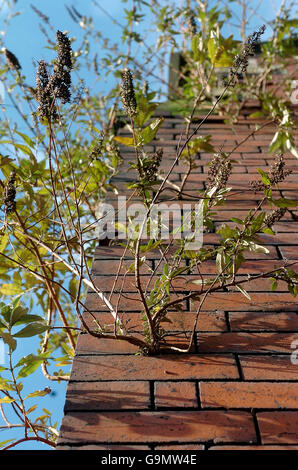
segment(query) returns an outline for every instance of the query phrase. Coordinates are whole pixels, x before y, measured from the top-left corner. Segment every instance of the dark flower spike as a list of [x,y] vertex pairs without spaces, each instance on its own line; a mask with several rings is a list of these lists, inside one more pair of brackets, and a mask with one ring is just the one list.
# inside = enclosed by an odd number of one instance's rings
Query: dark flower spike
[[58,117],[53,95],[50,85],[50,79],[48,73],[48,67],[47,63],[43,60],[41,60],[38,65],[36,76],[36,98],[39,104],[38,110],[37,111],[40,117],[41,121],[45,118],[49,119],[51,118],[55,120]]
[[206,184],[208,190],[215,186],[217,187],[217,191],[225,187],[229,178],[232,169],[232,165],[230,160],[226,158],[225,154],[221,152],[215,154],[210,163],[210,168],[209,168],[207,181]]
[[122,103],[124,108],[126,112],[129,116],[134,116],[132,115],[136,114],[137,106],[133,82],[132,74],[130,70],[129,69],[125,69],[122,73],[122,80],[120,90],[120,94],[122,99]]
[[157,173],[162,160],[163,154],[163,149],[162,148],[158,149],[157,149],[155,153],[153,154],[151,158],[146,161],[146,165],[143,165],[143,170],[145,178],[150,182],[154,182],[157,176]]
[[271,184],[278,184],[279,182],[283,182],[288,175],[292,173],[292,170],[286,170],[284,169],[285,165],[285,163],[283,159],[283,155],[278,155],[277,154],[275,163],[272,164],[270,169],[269,176],[269,177]]
[[264,221],[263,221],[266,226],[270,228],[283,217],[287,210],[287,208],[278,208],[269,214],[265,216]]
[[70,40],[68,38],[65,34],[58,30],[57,33],[58,57],[54,67],[53,76],[52,74],[51,81],[50,86],[51,86],[55,97],[61,99],[63,103],[70,102],[71,94],[70,90],[71,82],[71,77],[70,73],[73,66],[72,63],[72,52]]
[[8,180],[4,193],[4,199],[5,213],[7,214],[15,211],[16,209],[16,205],[15,198],[16,194],[15,183],[15,177],[16,175],[14,171],[12,171]]
[[[287,176],[292,173],[292,170],[287,170],[283,167],[285,167],[285,163],[283,159],[283,155],[282,154],[278,154],[275,158],[275,162],[271,164],[270,170],[268,174],[268,176],[271,185],[277,184],[284,181]],[[266,189],[266,185],[262,182],[258,181],[250,181],[250,185],[251,187],[255,192],[264,190]]]
[[10,68],[10,69],[14,70],[18,70],[17,71],[21,69],[21,66],[17,58],[12,52],[5,48],[3,49],[6,60]]
[[249,36],[248,36],[247,40],[243,46],[241,52],[235,56],[234,62],[229,72],[229,80],[231,80],[233,85],[235,84],[237,80],[242,74],[246,72],[248,65],[248,60],[249,56],[253,56],[255,52],[255,46],[259,43],[261,35],[264,33],[266,27],[263,25],[256,31]]

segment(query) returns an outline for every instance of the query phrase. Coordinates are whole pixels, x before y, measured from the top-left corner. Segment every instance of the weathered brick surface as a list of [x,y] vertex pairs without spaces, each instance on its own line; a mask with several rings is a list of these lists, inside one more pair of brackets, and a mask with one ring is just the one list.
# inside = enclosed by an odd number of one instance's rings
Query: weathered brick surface
[[60,433],[60,444],[67,443],[120,443],[139,443],[145,441],[149,443],[168,442],[189,442],[196,443],[212,440],[216,443],[223,442],[256,442],[256,436],[252,417],[248,412],[238,411],[186,411],[138,412],[87,412],[70,412],[64,417]]
[[155,404],[157,408],[164,407],[197,407],[198,403],[196,390],[196,386],[195,382],[155,382]]
[[[66,398],[65,413],[61,428],[58,449],[71,450],[240,450],[298,450],[298,366],[291,355],[298,347],[298,324],[297,299],[290,295],[284,282],[279,282],[275,291],[271,292],[271,280],[262,278],[241,284],[249,292],[250,300],[234,288],[229,292],[216,292],[206,298],[198,320],[194,347],[190,354],[165,354],[155,357],[138,356],[136,347],[126,342],[106,339],[100,340],[83,332],[79,337]],[[257,168],[269,171],[273,156],[268,153],[268,146],[276,130],[274,125],[269,125],[239,146],[233,156],[237,161],[233,169],[230,181],[232,188],[225,205],[216,207],[214,231],[204,234],[204,246],[211,248],[221,242],[216,230],[225,222],[232,228],[238,225],[229,219],[234,216],[243,219],[249,207],[256,207],[262,195],[248,189],[248,181],[260,179]],[[93,282],[109,296],[113,287],[112,303],[118,302],[119,318],[129,332],[140,333],[142,329],[141,306],[138,297],[134,275],[126,272],[134,259],[126,254],[116,285],[114,279],[123,251],[122,247],[103,243],[96,248],[92,269]],[[235,276],[238,280],[283,266],[286,260],[298,260],[298,229],[297,212],[295,208],[273,226],[277,235],[259,234],[260,243],[269,250],[269,254],[245,252],[246,261]],[[184,297],[179,311],[168,312],[169,322],[163,324],[172,344],[185,348],[193,327],[198,301],[191,302],[187,297],[191,292],[200,293],[201,285],[191,283],[202,276],[209,280],[218,270],[213,259],[202,264],[199,272],[179,278],[172,283],[173,298]],[[256,120],[246,118],[252,110],[248,108],[233,129],[221,117],[211,116],[200,130],[201,135],[211,135],[211,143],[218,149],[224,142],[223,151],[229,151],[255,128]],[[164,157],[161,167],[164,174],[172,167],[183,124],[181,117],[166,117],[157,137],[146,149],[149,153],[164,146]],[[197,167],[186,183],[184,199],[176,201],[175,217],[179,217],[183,203],[196,204],[199,189],[205,189],[209,162],[213,155],[201,152],[196,161]],[[111,333],[114,327],[113,319],[96,294],[89,292],[87,296],[83,316],[89,327],[94,327],[94,318]],[[273,198],[298,199],[298,163],[292,154],[286,153],[284,157],[292,174],[272,192]],[[122,148],[123,164],[114,181],[121,196],[130,194],[125,184],[135,178],[133,172],[128,172],[130,160],[135,159],[131,148]],[[146,263],[141,266],[140,284],[150,290],[150,270],[155,267],[160,255],[156,249],[146,254]],[[178,186],[187,170],[186,162],[181,161],[173,167],[172,182]],[[117,209],[118,205],[117,196],[110,191],[106,198]],[[160,196],[161,201],[175,195],[169,186]],[[161,263],[151,281],[155,282],[165,263]],[[265,203],[263,210],[270,211],[270,206]],[[122,128],[121,133],[128,136],[129,132]],[[170,248],[168,257],[174,252]]]
[[70,383],[67,392],[65,407],[65,411],[84,410],[87,408],[94,410],[145,409],[150,408],[150,389],[149,382],[141,381],[134,382],[120,381],[110,382],[98,382],[92,383],[88,382]]
[[200,385],[200,397],[203,408],[223,407],[228,409],[233,408],[298,408],[297,384],[292,383],[238,382],[202,382]]
[[194,354],[184,355],[182,359],[177,355],[168,355],[149,357],[139,357],[135,355],[106,355],[99,356],[77,356],[74,361],[72,371],[71,380],[77,381],[122,380],[124,375],[126,380],[167,380],[180,379],[184,380],[206,378],[229,378],[234,379],[238,378],[238,372],[235,360],[232,355],[202,355]]
[[229,323],[232,331],[244,330],[255,331],[277,331],[298,331],[298,316],[296,312],[243,312],[229,312]]
[[267,412],[261,412],[257,414],[257,418],[263,444],[298,444],[298,411],[269,411]]
[[239,355],[240,363],[243,373],[244,380],[272,380],[276,381],[285,380],[289,380],[298,381],[298,371],[297,364],[292,363],[290,354],[280,355],[254,355]]

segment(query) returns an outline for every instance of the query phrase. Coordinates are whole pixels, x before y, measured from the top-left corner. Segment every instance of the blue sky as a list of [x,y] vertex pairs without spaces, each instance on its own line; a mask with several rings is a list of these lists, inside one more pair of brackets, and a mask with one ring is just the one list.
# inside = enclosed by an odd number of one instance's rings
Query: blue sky
[[[10,27],[6,30],[3,20],[7,15],[7,7],[0,14],[0,29],[5,47],[13,51],[20,60],[24,72],[28,79],[29,84],[34,84],[35,78],[35,70],[32,64],[32,59],[36,62],[42,59],[49,60],[53,58],[52,52],[45,48],[45,39],[38,26],[40,20],[30,7],[31,3],[50,18],[55,30],[59,29],[63,31],[68,30],[70,35],[78,38],[78,44],[83,30],[72,20],[66,10],[65,5],[73,5],[81,14],[92,17],[95,25],[104,37],[108,37],[113,42],[120,44],[121,31],[118,25],[114,24],[108,16],[96,6],[93,0],[49,0],[18,0],[13,11],[21,13],[12,19]],[[249,3],[250,7],[258,6],[256,13],[251,18],[248,33],[262,24],[264,20],[269,21],[273,19],[281,4],[281,0],[251,0]],[[96,2],[120,23],[125,23],[123,16],[123,7],[128,8],[133,3],[129,0],[123,5],[121,0],[96,0]],[[143,22],[135,29],[142,34],[144,30],[151,26],[152,18],[147,14]],[[156,40],[156,35],[153,30],[150,35],[146,35],[147,44]],[[240,14],[239,8],[235,2],[231,2],[235,14]],[[231,27],[227,25],[225,29],[227,35],[231,35]],[[268,27],[264,39],[272,34]],[[94,47],[94,51],[101,55],[101,49]],[[183,0],[177,0],[173,2],[180,6]],[[161,5],[172,3],[160,0]],[[217,2],[210,0],[210,6],[215,5]],[[0,4],[5,4],[7,0],[0,0]],[[234,27],[233,32],[238,35]],[[102,84],[103,90],[107,86]],[[54,31],[52,35],[54,41]],[[90,74],[86,74],[87,79]]]
[[[52,20],[54,30],[51,37],[55,40],[55,32],[58,28],[63,31],[68,30],[71,36],[81,37],[82,30],[70,17],[65,8],[65,3],[69,6],[74,5],[80,13],[93,18],[95,26],[99,29],[104,37],[110,38],[112,42],[120,43],[121,29],[90,0],[75,0],[71,1],[51,0],[18,0],[15,5],[14,11],[19,13],[11,21],[9,28],[7,29],[4,21],[8,14],[8,9],[4,6],[0,11],[0,36],[5,47],[14,52],[20,62],[29,85],[34,86],[35,78],[35,69],[32,63],[42,59],[49,60],[53,59],[53,53],[45,48],[46,41],[38,26],[40,20],[30,7],[32,3]],[[59,384],[53,382],[49,383],[44,377],[41,372],[37,370],[28,382],[33,381],[36,389],[41,389],[47,386],[52,388],[53,394],[41,399],[40,405],[54,411],[53,420],[60,422],[62,416],[65,397],[65,383]],[[251,19],[248,33],[261,25],[264,19],[268,21],[273,20],[282,0],[264,0],[260,2],[256,0],[251,0],[250,6],[258,5],[257,12]],[[122,10],[123,6],[121,0],[96,0],[112,16],[116,16],[118,22],[124,23]],[[20,342],[19,356],[23,356],[35,351],[32,347],[37,343],[34,339],[30,338]],[[17,449],[46,449],[43,445],[32,443],[19,445]],[[13,430],[7,432],[2,430],[0,434],[0,441],[7,439],[18,434]],[[141,33],[151,25],[151,17],[147,16],[144,22],[139,27]],[[85,81],[93,81],[92,70],[85,74]],[[155,36],[154,31],[146,37],[147,42],[154,40]],[[227,26],[225,35],[230,35],[232,30]],[[108,88],[109,84],[102,83],[102,91]],[[271,32],[269,27],[264,38],[268,38]],[[240,12],[234,1],[235,14]],[[124,7],[129,8],[132,2],[129,0]],[[5,5],[6,0],[0,0],[0,5]],[[101,51],[94,48],[94,52],[98,52],[100,58]],[[181,0],[176,0],[176,4],[181,5]],[[28,392],[32,391],[30,382]],[[170,3],[161,0],[162,4]],[[211,6],[216,3],[211,1]]]

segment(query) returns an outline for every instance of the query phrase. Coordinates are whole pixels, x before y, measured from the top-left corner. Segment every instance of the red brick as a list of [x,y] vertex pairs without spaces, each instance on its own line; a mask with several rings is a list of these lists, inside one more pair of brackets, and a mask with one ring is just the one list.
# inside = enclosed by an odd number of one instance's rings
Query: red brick
[[[143,305],[139,297],[135,293],[135,295],[131,294],[128,298],[121,296],[118,306],[118,311],[136,311],[141,312],[143,308]],[[94,293],[88,293],[85,303],[86,309],[92,310],[103,311],[109,310],[104,301],[100,299],[97,293],[93,292]],[[114,294],[111,300],[112,306],[116,306],[118,302],[118,298],[117,294]]]
[[[263,278],[259,278],[254,280],[253,279],[247,282],[242,283],[241,285],[246,291],[251,292],[256,292],[261,291],[270,293],[272,284],[272,280]],[[286,283],[281,281],[277,283],[277,287],[275,291],[276,292],[288,292],[288,288]],[[244,280],[248,278],[244,276],[236,276],[236,281],[243,279],[241,280]],[[228,289],[232,290],[231,291],[239,292],[236,287],[232,287]]]
[[[196,312],[189,312],[184,311],[180,312],[167,312],[167,318],[171,321],[162,323],[163,328],[167,331],[192,331],[193,326],[196,315]],[[200,314],[197,326],[197,331],[225,331],[227,327],[225,319],[225,315],[223,311],[202,311]],[[136,312],[128,313],[124,312],[119,314],[119,319],[125,326],[129,332],[138,331],[142,331],[143,327],[143,321],[140,314]],[[106,326],[108,331],[114,331],[114,326],[113,319],[109,313],[101,313],[95,312],[94,315],[100,324]],[[87,324],[92,330],[95,326],[93,319],[89,313],[85,313],[84,317]]]
[[223,333],[200,333],[197,340],[199,352],[243,352],[247,351],[252,352],[285,352],[287,353],[291,351],[291,345],[294,340],[298,338],[298,334],[292,333],[246,333],[227,332]]
[[[280,309],[284,311],[292,311],[297,307],[297,302],[293,296],[289,293],[278,293],[274,292],[270,293],[259,293],[259,292],[251,294],[251,300],[249,300],[241,294],[234,292],[226,292],[220,293],[214,292],[209,295],[203,305],[203,310],[214,310],[218,309],[228,311],[261,311],[259,310],[267,311]],[[194,301],[191,309],[195,310],[199,303]]]
[[[264,260],[260,261],[250,260],[246,260],[240,268],[238,272],[239,275],[256,274],[260,274],[260,273],[274,270],[277,267],[284,266],[284,261],[280,260]],[[207,261],[200,265],[200,270],[201,274],[217,274],[218,272],[216,265],[214,261]],[[156,271],[161,271],[162,267],[161,269]],[[238,295],[239,299],[241,296]]]
[[252,417],[248,412],[229,411],[188,411],[141,412],[70,412],[64,418],[60,433],[60,444],[67,444],[84,442],[103,443],[107,444],[114,443],[147,443],[151,442],[166,443],[172,441],[182,443],[186,442],[197,443],[211,440],[215,443],[226,442],[256,442],[256,436]]
[[228,409],[233,408],[298,408],[297,385],[293,383],[284,383],[250,382],[201,382],[199,386],[201,403],[203,408],[223,407]]
[[245,380],[298,380],[298,370],[297,365],[291,363],[291,355],[290,355],[256,356],[240,356],[240,362],[244,377]]
[[[274,305],[274,309],[281,309],[285,311],[293,311],[296,307],[296,303],[294,297],[289,293],[283,292],[279,293],[275,292],[271,293],[255,293],[251,295],[251,300],[235,292],[214,292],[209,295],[204,303],[204,310],[208,311],[212,310],[249,311],[272,310],[272,305]],[[135,293],[131,298],[121,297],[118,310],[121,311],[135,311],[140,312],[144,309],[142,303]],[[98,311],[105,311],[108,309],[96,293],[89,293],[85,304],[87,309]],[[175,294],[172,294],[171,299],[180,298],[180,303],[184,311],[187,305],[182,300],[183,294],[177,297]],[[196,310],[198,303],[197,301],[192,301],[191,309]],[[113,305],[117,305],[117,293],[112,298],[114,302]]]
[[190,444],[186,445],[170,445],[160,446],[154,447],[154,450],[162,450],[166,451],[175,450],[179,450],[192,451],[192,450],[196,451],[200,450],[204,450],[204,445],[194,444]]
[[[102,260],[95,260],[92,266],[92,274],[96,275],[97,274],[114,275],[117,273],[119,265],[120,259],[116,260],[111,260],[106,259]],[[150,260],[149,260],[147,264],[149,265],[147,267],[145,264],[140,267],[140,272],[145,274],[149,272],[150,272],[149,266],[151,269],[152,267]],[[120,272],[125,273],[128,268],[129,268],[130,264],[132,264],[133,260],[129,261],[131,262],[125,261]]]
[[[294,381],[298,379],[297,365],[291,363],[292,341],[298,337],[291,332],[297,330],[296,300],[287,292],[286,283],[279,283],[276,292],[270,292],[271,281],[267,279],[258,279],[242,285],[251,294],[251,302],[237,291],[214,293],[208,297],[200,314],[197,329],[199,333],[198,354],[165,354],[155,357],[135,356],[137,349],[123,341],[97,339],[86,334],[79,336],[72,372],[67,394],[66,413],[62,426],[58,448],[68,450],[77,449],[104,450],[145,449],[176,450],[200,450],[205,447],[199,443],[213,443],[210,449],[286,449],[298,447],[284,444],[298,444],[293,429],[297,428],[297,414],[282,411],[272,412],[273,408],[286,407],[296,408]],[[248,206],[255,207],[262,195],[248,190],[248,180],[261,179],[256,167],[268,170],[274,158],[268,152],[268,144],[276,131],[271,124],[242,144],[232,156],[239,161],[233,168],[230,182],[233,187],[226,204],[216,209],[215,222],[216,230],[226,220],[232,228],[231,216],[243,218],[246,214]],[[286,217],[275,225],[276,236],[260,235],[263,244],[270,250],[269,254],[245,253],[247,260],[236,275],[258,274],[284,264],[279,258],[279,252],[286,259],[296,259],[298,224],[288,212]],[[211,134],[215,146],[222,142],[226,151],[255,129],[255,120],[243,116],[233,128],[217,116],[210,116],[199,131],[200,135]],[[97,285],[110,295],[123,247],[103,246],[96,250],[92,270]],[[168,172],[176,157],[175,149],[179,141],[180,130],[185,131],[184,119],[167,117],[155,140],[146,150],[153,152],[153,145],[165,146],[161,171]],[[127,298],[122,298],[118,316],[134,334],[142,330],[141,309],[133,274],[124,281],[123,290]],[[187,339],[177,332],[191,332],[198,302],[190,302],[191,312],[185,310],[168,313],[169,322],[161,324],[169,334],[168,340],[184,348]],[[202,152],[198,165],[186,184],[187,203],[193,204],[206,182],[207,164],[213,155]],[[297,160],[287,153],[288,167],[294,171],[278,190],[273,191],[273,198],[285,197],[297,200]],[[124,162],[119,174],[113,180],[121,194],[131,195],[132,191],[127,189],[127,183],[135,178],[135,172],[128,173],[128,160],[136,159],[132,149],[122,148]],[[86,306],[94,309],[96,318],[108,326],[108,331],[113,331],[113,320],[96,294],[90,292],[87,296]],[[183,295],[191,291],[200,291],[200,286],[186,282],[191,276],[173,281],[172,291]],[[271,408],[271,412],[256,413],[263,444],[257,444],[253,415],[242,408]],[[159,252],[153,251],[146,254],[149,269],[142,265],[141,280],[143,286],[147,283],[154,259],[159,259]],[[181,162],[172,169],[171,181],[178,185],[188,166]],[[217,272],[215,261],[210,261],[200,266],[200,271],[208,279]],[[218,244],[221,238],[215,233],[204,234],[204,246]],[[154,381],[155,407],[169,408],[158,411],[151,411],[149,380]],[[202,410],[198,410],[196,382],[200,383]],[[109,191],[106,198],[117,208],[116,195]],[[134,260],[128,256],[124,262],[123,274]],[[175,194],[168,189],[161,194],[160,201]],[[245,114],[253,112],[259,104],[251,102]],[[117,302],[121,277],[111,301]],[[208,407],[235,408],[234,411],[207,409]],[[240,367],[238,371],[237,363],[230,351],[238,354]],[[89,325],[94,326],[89,314],[84,313]],[[121,135],[129,135],[127,129],[121,129]],[[240,370],[245,381],[238,382]],[[191,125],[194,130],[202,118],[198,117],[198,122]],[[175,201],[180,208],[186,201]],[[226,314],[231,330],[227,332]],[[183,302],[183,310],[189,307],[188,302]],[[168,253],[169,258],[174,254],[172,248]],[[262,209],[271,210],[267,203]],[[199,274],[194,274],[193,279],[199,278]]]
[[125,380],[175,380],[173,379],[185,380],[205,378],[209,379],[218,378],[239,378],[238,372],[234,358],[229,355],[197,355],[193,354],[187,355],[172,354],[168,355],[148,357],[124,355],[94,356],[79,356],[75,357],[72,369],[71,380],[75,381],[102,380],[122,380],[125,373]]
[[155,382],[155,404],[157,408],[162,407],[197,407],[198,405],[195,383],[191,382]]
[[[109,276],[97,276],[93,277],[94,284],[102,291],[110,292],[114,286],[114,292],[119,292],[121,290],[126,293],[136,293],[137,291],[134,275],[119,276],[116,283],[114,282],[114,278]],[[174,291],[202,291],[202,286],[193,282],[198,280],[200,278],[198,274],[193,274],[173,279],[171,284]],[[253,279],[248,282],[242,283],[242,287],[248,291],[270,291],[272,283],[271,279],[258,278],[260,279],[253,280]],[[151,278],[150,276],[142,275],[139,279],[144,290],[150,290],[154,283],[158,280],[158,276],[154,276]],[[276,291],[288,291],[287,285],[285,282],[279,281]],[[248,278],[244,276],[236,276],[236,281],[245,280]],[[235,292],[239,292],[235,287],[231,287]],[[207,279],[210,279],[209,274]]]
[[[280,249],[282,255],[284,259],[287,259],[294,260],[298,259],[298,245],[294,246],[281,246]],[[296,241],[297,243],[297,240]]]
[[149,382],[137,381],[132,382],[124,381],[118,381],[114,382],[74,382],[69,383],[67,391],[65,407],[66,411],[81,410],[109,410],[132,409],[145,409],[150,407],[150,397]]
[[288,232],[292,232],[295,234],[295,238],[294,239],[296,244],[297,240],[296,235],[298,231],[298,222],[294,221],[288,222],[284,222],[280,221],[276,223],[275,223],[273,227],[272,228],[278,233]]
[[257,414],[257,419],[260,431],[262,443],[265,444],[298,444],[298,411],[275,411],[271,412],[262,412]]
[[[82,334],[79,338],[76,351],[77,351],[77,354],[108,354],[106,353],[114,354],[137,353],[140,349],[136,346],[131,344],[124,340],[118,340],[114,338],[109,339],[105,338],[97,338],[93,336],[86,334]],[[179,335],[171,335],[170,333],[166,339],[166,344],[174,346],[185,349],[188,347],[190,339],[190,334],[186,335],[184,332]],[[138,334],[134,334],[133,336],[144,340],[144,335]]]
[[64,445],[59,445],[58,443],[57,450],[72,450],[70,451],[76,450],[80,451],[81,450],[93,451],[104,450],[109,450],[113,451],[122,450],[148,450],[152,449],[148,446],[142,445],[124,445],[126,444],[120,445],[82,445],[78,446]]
[[298,330],[298,316],[296,312],[244,312],[230,312],[229,315],[229,320],[230,326],[233,331],[242,330],[248,330],[259,331],[261,330],[284,331],[291,330],[289,331]]

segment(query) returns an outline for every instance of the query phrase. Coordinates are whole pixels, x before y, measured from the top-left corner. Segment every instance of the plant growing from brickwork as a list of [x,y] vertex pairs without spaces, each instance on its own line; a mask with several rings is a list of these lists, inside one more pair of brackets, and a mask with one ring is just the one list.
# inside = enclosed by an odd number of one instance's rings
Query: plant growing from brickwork
[[[298,277],[291,263],[240,281],[236,276],[248,251],[267,253],[258,238],[259,232],[274,235],[274,225],[287,211],[297,206],[297,202],[283,198],[275,199],[273,189],[288,176],[283,153],[288,150],[295,154],[292,133],[294,127],[287,104],[264,94],[263,109],[277,125],[277,134],[269,149],[277,153],[275,163],[267,173],[260,169],[260,182],[250,188],[262,195],[257,206],[251,208],[243,220],[232,218],[234,226],[226,224],[218,230],[221,240],[219,247],[188,250],[189,238],[176,241],[170,232],[170,242],[157,238],[143,242],[142,234],[152,222],[152,212],[160,197],[170,190],[176,199],[186,197],[185,187],[188,177],[196,167],[196,154],[202,150],[211,154],[207,185],[207,190],[198,192],[197,200],[205,230],[212,229],[214,211],[230,197],[229,178],[233,164],[233,155],[242,142],[229,152],[216,149],[210,143],[211,137],[197,135],[212,112],[216,112],[227,96],[236,101],[239,73],[245,73],[248,56],[262,33],[262,27],[242,44],[231,37],[226,39],[220,31],[223,24],[218,8],[208,10],[206,1],[199,2],[201,32],[196,24],[197,18],[189,8],[161,7],[157,1],[151,2],[160,35],[156,51],[146,45],[144,38],[136,32],[135,25],[143,19],[141,8],[148,8],[148,2],[136,0],[126,14],[126,22],[122,29],[123,39],[127,46],[126,54],[105,42],[98,31],[94,30],[92,19],[80,14],[74,7],[67,7],[70,17],[84,32],[82,46],[73,49],[73,38],[59,30],[54,38],[50,19],[36,8],[32,7],[42,22],[41,28],[53,55],[53,63],[41,60],[36,64],[36,85],[29,86],[22,72],[21,61],[9,49],[3,48],[4,63],[1,70],[9,100],[27,131],[11,124],[3,106],[1,127],[1,173],[0,190],[2,199],[0,237],[1,275],[0,335],[8,350],[8,363],[0,367],[0,412],[7,430],[19,427],[25,431],[21,440],[8,439],[0,444],[6,450],[22,442],[35,440],[55,447],[58,433],[57,424],[51,422],[51,413],[45,409],[37,413],[35,400],[49,394],[51,389],[36,390],[33,383],[31,394],[23,394],[23,384],[39,367],[49,381],[68,381],[69,375],[65,368],[72,363],[78,333],[83,332],[100,339],[123,340],[137,346],[142,354],[156,354],[164,352],[190,352],[200,312],[208,294],[237,287],[245,297],[249,296],[242,284],[261,277],[271,277],[273,291],[279,281],[287,283],[290,292],[296,297]],[[108,189],[116,190],[111,181],[121,160],[118,143],[129,146],[136,153],[131,165],[137,176],[131,186],[131,200],[135,196],[142,197],[146,215],[141,223],[130,222],[137,237],[128,237],[123,244],[124,253],[132,253],[134,260],[127,273],[134,276],[142,308],[143,330],[137,334],[131,333],[109,296],[97,287],[90,271],[93,253],[97,243],[95,228],[103,218],[96,212]],[[161,171],[163,148],[151,154],[144,149],[155,137],[163,122],[161,117],[151,118],[157,109],[156,93],[149,91],[146,79],[159,77],[149,63],[156,57],[164,65],[163,52],[168,43],[179,46],[174,37],[183,32],[186,52],[190,40],[189,68],[198,72],[186,76],[187,67],[180,74],[187,78],[184,89],[175,90],[188,104],[185,111],[186,123],[173,164],[165,175]],[[85,60],[97,78],[101,73],[96,55],[90,60],[89,51],[91,41],[103,42],[106,53],[100,64],[114,72],[119,83],[105,96],[94,95],[79,81],[74,87],[73,80]],[[170,309],[180,311],[180,303],[186,300],[198,302],[197,312],[187,348],[180,348],[169,341],[164,326]],[[186,279],[208,260],[216,261],[217,274],[207,280],[198,274],[195,291],[175,297],[173,285],[177,279]],[[104,306],[111,315],[112,327],[101,323],[84,304],[86,289],[97,294],[99,304]],[[160,251],[160,260],[149,274],[149,282],[145,289],[139,272],[152,249]],[[39,337],[38,349],[21,359],[15,358],[25,338]],[[212,92],[216,78],[215,69],[222,66],[231,69],[219,96]],[[189,165],[180,187],[170,181],[173,168],[181,160]],[[133,43],[146,46],[145,70],[133,54]],[[203,119],[193,127],[195,114],[202,104],[208,109]],[[117,129],[125,124],[131,132],[131,137],[117,136]],[[8,404],[19,423],[12,422],[6,411]],[[84,310],[94,321],[92,326],[85,321]],[[122,101],[126,117],[119,116],[119,105]],[[243,142],[263,128],[266,123],[251,132]],[[181,17],[187,27],[177,27]],[[262,207],[267,203],[273,208],[268,212]],[[196,214],[189,214],[191,228]],[[132,70],[138,78],[135,88]],[[189,220],[182,220],[181,230]]]
[[[226,291],[236,287],[247,299],[252,300],[242,284],[260,278],[270,278],[272,282],[272,291],[276,289],[278,280],[287,281],[289,292],[296,296],[298,292],[298,274],[291,268],[296,262],[240,280],[235,277],[245,260],[245,252],[270,253],[261,243],[258,233],[275,234],[271,227],[284,216],[288,208],[297,206],[297,201],[283,198],[274,199],[272,190],[283,182],[291,171],[286,169],[283,154],[278,154],[268,173],[261,169],[257,169],[262,181],[251,183],[250,190],[263,193],[259,203],[248,211],[247,216],[242,220],[232,217],[231,221],[236,224],[235,228],[225,223],[217,232],[221,238],[220,246],[209,249],[203,247],[194,250],[188,249],[191,238],[187,237],[175,240],[176,231],[171,233],[171,242],[165,243],[161,238],[151,239],[146,245],[142,241],[143,235],[153,222],[152,214],[161,194],[166,188],[174,167],[188,150],[196,146],[196,134],[216,105],[219,99],[190,135],[188,125],[184,143],[179,146],[171,167],[160,184],[157,179],[161,153],[148,156],[143,147],[154,137],[156,132],[148,132],[159,127],[160,117],[143,127],[145,120],[139,121],[140,116],[146,116],[146,106],[142,95],[142,106],[138,106],[134,91],[131,70],[123,71],[122,98],[124,108],[129,118],[129,128],[133,134],[131,138],[115,137],[118,141],[135,149],[137,163],[131,165],[138,172],[138,181],[129,185],[142,196],[146,211],[142,221],[134,224],[130,232],[135,235],[127,241],[126,247],[136,260],[129,270],[135,274],[135,283],[144,307],[144,329],[146,346],[140,346],[144,354],[155,354],[164,351],[190,352],[192,346],[200,312],[209,294],[220,291]],[[206,189],[198,196],[204,229],[213,228],[213,217],[217,206],[225,204],[232,188],[227,187],[233,164],[233,150],[228,153],[222,151],[216,152],[210,162]],[[188,300],[195,300],[199,302],[189,345],[185,350],[166,342],[171,333],[163,328],[164,322],[168,322],[167,313],[172,309],[180,310],[182,303]],[[210,279],[205,279],[201,276],[193,282],[202,288],[173,298],[175,280],[200,271],[200,265],[213,258],[216,262],[218,274]],[[231,69],[226,89],[234,84],[235,76],[247,66],[247,56],[251,55],[254,44],[262,33],[262,28],[248,38]],[[153,249],[159,249],[160,259],[151,274],[151,280],[157,277],[157,281],[147,284],[145,290],[141,283],[140,266],[146,262],[146,255]],[[273,208],[269,214],[263,208],[266,202]],[[185,221],[182,216],[180,231],[183,231]],[[163,264],[163,271],[160,276],[157,269]],[[148,160],[151,164],[150,178],[148,174]],[[196,217],[197,207],[191,217]],[[178,188],[176,195],[180,196],[181,192]],[[155,172],[155,182],[151,174]],[[171,256],[166,256],[172,248]],[[189,264],[184,265],[187,258]]]

